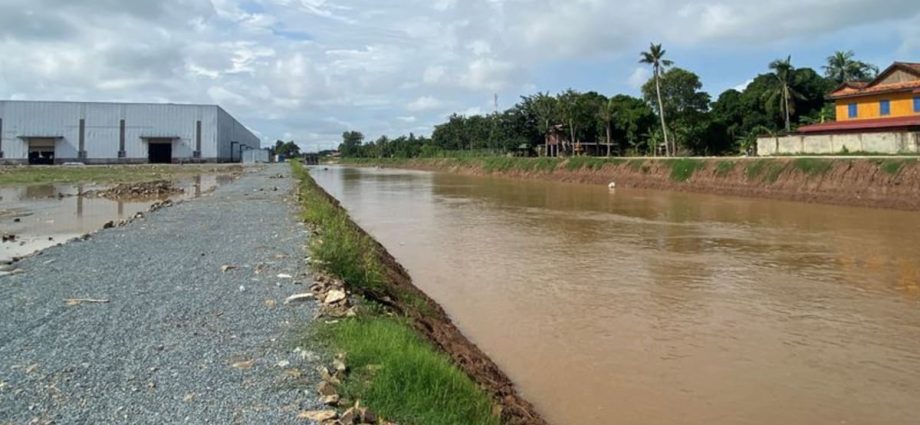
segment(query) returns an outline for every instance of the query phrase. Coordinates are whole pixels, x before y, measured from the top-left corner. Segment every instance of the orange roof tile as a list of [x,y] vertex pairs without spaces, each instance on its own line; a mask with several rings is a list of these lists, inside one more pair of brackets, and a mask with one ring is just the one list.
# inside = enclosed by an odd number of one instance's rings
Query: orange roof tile
[[[900,62],[895,62],[890,66],[878,75],[876,79],[870,82],[846,82],[842,84],[829,94],[827,98],[836,99],[867,95],[920,90],[920,63]],[[915,75],[918,79],[899,83],[883,84],[879,84],[888,75],[896,69],[900,69]]]
[[858,96],[907,91],[913,91],[920,90],[920,78],[919,80],[888,84],[883,84],[861,88],[854,88],[844,87],[830,94],[828,98],[837,99]]

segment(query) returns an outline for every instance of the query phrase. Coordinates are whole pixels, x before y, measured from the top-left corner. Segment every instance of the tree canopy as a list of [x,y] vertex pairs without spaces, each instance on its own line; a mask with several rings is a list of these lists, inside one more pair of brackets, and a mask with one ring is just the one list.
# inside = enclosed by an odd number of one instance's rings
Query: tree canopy
[[523,98],[509,109],[488,114],[461,115],[454,114],[435,126],[430,138],[412,135],[394,138],[382,137],[367,143],[360,132],[344,132],[340,152],[344,157],[397,157],[450,155],[453,151],[468,154],[538,154],[549,133],[562,136],[561,155],[573,155],[585,151],[576,149],[578,145],[593,145],[592,153],[605,156],[609,142],[613,154],[636,155],[655,155],[657,146],[667,138],[671,141],[670,152],[694,155],[721,155],[747,152],[758,135],[793,130],[797,125],[834,119],[834,107],[825,97],[841,80],[872,78],[877,72],[877,67],[854,59],[852,52],[837,52],[828,59],[823,75],[810,68],[796,68],[790,56],[764,65],[764,73],[757,76],[744,88],[726,90],[713,99],[705,90],[699,75],[679,67],[672,67],[661,45],[653,45],[641,57],[641,62],[652,64],[655,74],[641,88],[642,99],[623,94],[606,95],[592,91],[585,92],[569,89],[557,94],[541,92]]

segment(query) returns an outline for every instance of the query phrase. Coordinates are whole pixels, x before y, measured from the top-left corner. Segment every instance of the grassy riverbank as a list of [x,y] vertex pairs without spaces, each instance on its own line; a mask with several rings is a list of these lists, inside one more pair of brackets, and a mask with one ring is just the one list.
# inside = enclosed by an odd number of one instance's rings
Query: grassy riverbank
[[412,158],[408,159],[392,158],[353,158],[340,160],[344,165],[406,167],[413,168],[424,167],[448,169],[455,168],[478,168],[487,174],[514,172],[549,174],[558,171],[576,172],[581,171],[598,171],[625,165],[634,170],[649,173],[654,165],[662,166],[671,171],[667,176],[674,182],[688,181],[697,171],[714,168],[724,177],[739,165],[750,180],[774,181],[783,171],[796,171],[812,176],[823,175],[832,170],[835,164],[850,164],[864,161],[876,165],[888,175],[897,175],[905,168],[916,167],[920,162],[920,158],[907,157],[851,158],[792,157],[762,158],[665,158],[622,158],[610,157],[534,158],[504,157],[459,157],[455,158]]
[[243,172],[239,165],[194,164],[174,165],[151,165],[141,164],[137,165],[64,166],[0,166],[0,185],[22,185],[60,183],[125,183],[162,180],[170,180],[204,174],[231,174]]
[[616,181],[617,188],[655,189],[824,203],[841,205],[920,210],[920,157],[843,157],[691,158],[605,158],[601,157],[535,158],[497,157],[390,159],[344,159],[341,163],[360,166],[378,166],[452,172],[473,175],[487,175],[603,185]]
[[294,174],[300,180],[299,193],[304,210],[304,219],[311,224],[316,234],[311,240],[310,249],[314,263],[325,272],[343,280],[350,291],[366,297],[366,305],[357,317],[327,324],[319,324],[312,338],[329,346],[332,351],[347,353],[348,363],[351,370],[339,389],[348,400],[359,400],[388,420],[406,424],[472,424],[497,425],[501,418],[494,414],[492,395],[482,390],[473,379],[454,365],[449,355],[436,350],[425,335],[419,334],[417,323],[424,318],[438,316],[438,307],[429,305],[431,301],[403,283],[393,281],[394,275],[381,247],[352,222],[345,211],[314,182],[307,171],[298,163],[292,163]]

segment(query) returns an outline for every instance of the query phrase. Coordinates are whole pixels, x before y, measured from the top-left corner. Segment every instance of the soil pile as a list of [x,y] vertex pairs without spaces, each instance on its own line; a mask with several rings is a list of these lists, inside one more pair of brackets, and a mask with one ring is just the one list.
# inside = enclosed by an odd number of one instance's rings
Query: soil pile
[[177,194],[185,193],[183,189],[176,186],[171,181],[161,180],[141,183],[131,183],[119,184],[109,189],[93,193],[96,196],[114,200],[127,199],[158,199]]

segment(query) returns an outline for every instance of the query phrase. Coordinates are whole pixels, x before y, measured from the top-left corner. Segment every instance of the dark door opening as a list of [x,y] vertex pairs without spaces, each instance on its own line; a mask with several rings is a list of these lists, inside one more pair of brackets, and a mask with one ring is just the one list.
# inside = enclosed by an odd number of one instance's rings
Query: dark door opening
[[162,164],[167,164],[172,162],[172,143],[154,143],[152,142],[148,144],[148,159],[149,163]]
[[55,141],[52,139],[34,139],[29,141],[28,162],[31,165],[49,165],[54,164],[55,152]]

